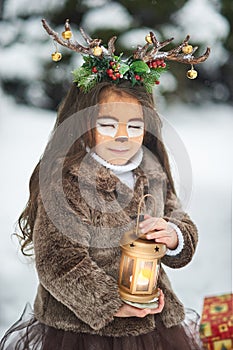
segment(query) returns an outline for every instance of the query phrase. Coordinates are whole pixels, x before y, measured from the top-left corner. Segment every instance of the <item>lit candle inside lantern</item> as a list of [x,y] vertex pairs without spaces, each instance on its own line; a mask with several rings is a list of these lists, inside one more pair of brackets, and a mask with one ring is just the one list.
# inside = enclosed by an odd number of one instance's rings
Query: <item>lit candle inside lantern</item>
[[149,285],[150,278],[151,272],[149,269],[142,269],[139,274],[137,278],[137,290],[147,290]]

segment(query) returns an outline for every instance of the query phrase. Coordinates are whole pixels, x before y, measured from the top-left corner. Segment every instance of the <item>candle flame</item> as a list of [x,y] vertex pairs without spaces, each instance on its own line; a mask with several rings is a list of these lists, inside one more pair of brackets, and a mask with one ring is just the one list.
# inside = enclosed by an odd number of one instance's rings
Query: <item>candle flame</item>
[[150,279],[151,275],[151,270],[147,268],[148,269],[142,269],[140,273],[142,276],[148,279]]
[[147,285],[149,282],[151,274],[151,270],[147,269],[142,269],[139,274],[137,280],[137,285]]

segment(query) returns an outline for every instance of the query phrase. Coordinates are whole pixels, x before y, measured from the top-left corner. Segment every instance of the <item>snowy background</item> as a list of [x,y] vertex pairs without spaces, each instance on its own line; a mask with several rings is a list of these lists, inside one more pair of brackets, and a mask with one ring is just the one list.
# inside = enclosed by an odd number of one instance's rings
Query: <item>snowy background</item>
[[[192,194],[187,209],[199,229],[200,238],[197,252],[192,263],[186,267],[179,270],[167,269],[175,291],[187,307],[191,307],[201,313],[204,296],[228,293],[232,290],[232,253],[231,219],[232,191],[233,107],[224,103],[225,90],[220,87],[210,93],[222,95],[222,102],[215,104],[206,100],[200,105],[176,103],[167,105],[162,96],[158,96],[159,110],[182,140],[191,162],[193,175],[192,184]],[[37,286],[37,279],[32,260],[23,257],[19,250],[17,239],[12,237],[17,219],[28,200],[28,184],[30,176],[44,149],[56,117],[56,113],[42,109],[20,105],[0,90],[1,111],[0,118],[0,157],[1,161],[0,184],[1,202],[0,289],[0,337],[8,327],[18,319],[26,303],[33,303]],[[2,76],[10,72],[14,76],[21,74],[33,84],[29,93],[32,99],[45,99],[43,92],[32,87],[40,73],[38,60],[43,60],[50,51],[49,45],[45,44],[39,48],[34,46],[26,47],[11,51],[6,48],[0,59],[0,72]],[[200,35],[204,42],[213,43],[216,37],[220,38],[228,33],[229,27],[225,19],[217,14],[206,0],[189,0],[179,14],[183,19],[186,9],[193,14],[183,25],[183,30],[197,36]],[[220,45],[213,45],[211,59],[204,64],[210,71],[219,61],[219,57],[227,60],[227,54]],[[28,10],[29,1],[8,0],[8,16],[17,15],[17,11],[23,11],[23,4]],[[177,89],[179,85],[171,75],[167,74],[159,89]],[[205,39],[197,28],[205,22]],[[41,35],[40,25],[33,30],[34,38]],[[7,32],[13,37],[19,23]],[[122,25],[130,21],[126,14],[121,21]],[[85,17],[86,25],[92,19],[90,13]],[[113,8],[106,19],[111,15],[119,18]],[[95,23],[98,23],[98,11],[92,13],[95,18]],[[202,11],[198,13],[193,9],[202,5]],[[49,4],[45,0],[39,3],[41,7]],[[51,1],[49,6],[55,6],[55,2]],[[36,2],[31,2],[30,6],[36,6]],[[175,28],[166,28],[171,32]],[[4,36],[4,40],[12,39]],[[36,24],[32,21],[31,26]]]

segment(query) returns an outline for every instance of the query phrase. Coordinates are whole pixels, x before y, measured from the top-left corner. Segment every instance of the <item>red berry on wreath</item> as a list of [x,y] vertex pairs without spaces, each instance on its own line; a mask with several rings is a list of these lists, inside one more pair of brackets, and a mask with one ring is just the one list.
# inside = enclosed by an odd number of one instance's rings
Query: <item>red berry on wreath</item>
[[97,73],[98,71],[99,70],[95,67],[93,67],[92,70],[93,73]]
[[135,79],[137,80],[141,80],[141,77],[139,75],[135,75]]
[[153,63],[151,61],[147,63],[149,67],[149,68],[153,68]]
[[160,83],[160,81],[156,80],[155,83],[157,85],[161,84]]

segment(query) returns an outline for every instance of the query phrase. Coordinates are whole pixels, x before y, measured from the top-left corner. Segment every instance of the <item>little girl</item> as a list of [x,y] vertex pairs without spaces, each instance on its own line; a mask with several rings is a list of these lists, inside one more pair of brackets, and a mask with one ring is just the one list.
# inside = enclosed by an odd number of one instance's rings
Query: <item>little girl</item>
[[176,350],[201,349],[198,338],[184,321],[185,317],[184,307],[173,291],[167,276],[162,266],[159,274],[158,285],[160,292],[158,307],[141,309],[127,304],[120,298],[118,287],[119,268],[121,253],[119,245],[123,234],[134,227],[140,200],[145,194],[151,194],[156,200],[156,211],[148,201],[144,205],[144,219],[139,226],[142,234],[146,234],[147,239],[166,244],[167,248],[166,254],[162,259],[162,264],[175,268],[183,267],[191,261],[197,245],[197,229],[187,214],[183,212],[175,192],[167,155],[161,136],[161,122],[154,108],[152,93],[148,92],[143,84],[134,84],[128,79],[111,80],[105,77],[87,92],[73,84],[59,109],[54,131],[43,155],[32,174],[30,182],[30,197],[26,207],[19,219],[19,224],[23,234],[22,251],[25,255],[33,247],[39,282],[33,313],[29,318],[25,312],[21,319],[7,332],[0,344],[0,350],[20,349],[47,350]]

